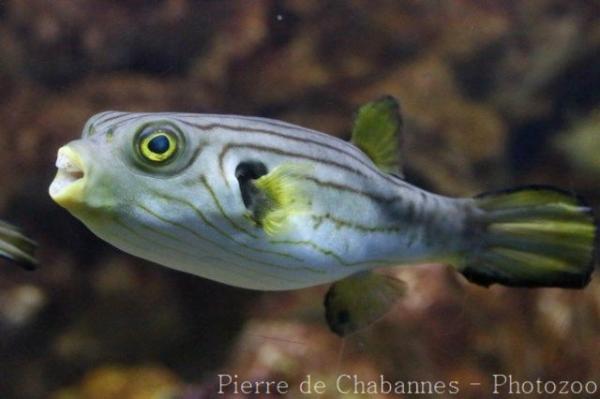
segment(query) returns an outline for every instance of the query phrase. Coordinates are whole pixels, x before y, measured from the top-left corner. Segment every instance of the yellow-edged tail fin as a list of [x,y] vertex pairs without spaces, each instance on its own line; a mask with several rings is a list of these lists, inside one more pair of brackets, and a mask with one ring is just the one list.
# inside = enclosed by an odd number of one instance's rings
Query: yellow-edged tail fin
[[0,256],[13,261],[24,267],[26,269],[30,270],[34,269],[37,264],[37,261],[33,255],[37,245],[31,240],[23,235],[18,228],[5,222],[0,221]]
[[461,272],[472,282],[486,286],[495,283],[518,287],[547,287],[582,288],[589,283],[594,266],[597,249],[598,227],[591,208],[580,198],[568,192],[556,188],[541,186],[534,186],[501,192],[480,195],[475,200],[478,211],[469,230],[470,239],[475,244],[465,255],[463,263],[460,267]]

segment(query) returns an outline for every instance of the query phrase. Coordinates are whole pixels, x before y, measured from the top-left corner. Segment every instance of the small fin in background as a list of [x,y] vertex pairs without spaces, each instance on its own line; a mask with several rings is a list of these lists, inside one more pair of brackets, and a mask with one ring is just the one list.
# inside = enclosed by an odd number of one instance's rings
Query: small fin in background
[[338,335],[343,337],[369,326],[384,316],[393,306],[406,290],[405,282],[390,276],[369,272],[365,272],[348,277],[333,284],[327,292],[324,304],[326,312],[326,320],[331,330]]
[[37,246],[35,242],[23,235],[18,228],[0,220],[0,257],[2,257],[13,261],[20,265],[27,270],[31,270],[35,269],[37,262],[34,256],[34,252]]
[[368,103],[360,107],[355,118],[351,138],[351,142],[363,151],[374,163],[378,167],[383,171],[402,177],[401,147],[402,145],[402,119],[398,102],[391,96],[385,96],[377,100]]
[[282,164],[253,182],[256,192],[256,197],[253,202],[251,210],[251,218],[269,235],[274,235],[286,229],[287,222],[290,216],[308,211],[310,208],[310,200],[304,188],[307,183],[299,177],[311,167],[300,164]]
[[596,259],[598,240],[598,227],[591,208],[580,198],[566,191],[546,186],[532,186],[497,193],[483,194],[475,199],[477,207],[484,212],[474,220],[471,235],[476,242],[474,251],[467,253],[460,270],[470,281],[485,286],[495,283],[518,287],[545,287],[582,288],[589,283]]

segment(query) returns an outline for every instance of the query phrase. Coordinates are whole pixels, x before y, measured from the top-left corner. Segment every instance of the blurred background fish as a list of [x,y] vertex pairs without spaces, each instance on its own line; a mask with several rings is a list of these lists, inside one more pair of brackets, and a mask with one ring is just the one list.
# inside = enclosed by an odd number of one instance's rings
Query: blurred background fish
[[34,256],[34,252],[36,248],[36,243],[24,235],[17,227],[0,220],[0,256],[13,261],[17,263],[26,269],[34,269],[37,264],[37,261]]

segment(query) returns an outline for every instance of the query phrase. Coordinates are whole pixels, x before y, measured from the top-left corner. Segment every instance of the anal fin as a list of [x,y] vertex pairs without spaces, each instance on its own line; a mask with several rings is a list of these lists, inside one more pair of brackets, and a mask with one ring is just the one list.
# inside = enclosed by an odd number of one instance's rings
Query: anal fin
[[405,282],[390,276],[368,272],[350,276],[333,284],[326,295],[324,304],[326,312],[326,320],[331,330],[338,335],[343,337],[369,326],[384,316],[393,306],[406,290]]

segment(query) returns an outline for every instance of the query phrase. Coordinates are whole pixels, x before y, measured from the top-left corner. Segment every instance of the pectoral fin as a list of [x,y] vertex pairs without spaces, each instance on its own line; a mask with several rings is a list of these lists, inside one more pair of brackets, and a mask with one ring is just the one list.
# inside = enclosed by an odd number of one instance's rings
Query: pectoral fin
[[355,332],[370,325],[382,317],[389,311],[406,290],[404,282],[390,276],[369,272],[365,272],[348,277],[332,285],[325,297],[326,320],[331,330],[342,337]]
[[355,118],[351,139],[352,143],[362,150],[365,154],[369,156],[375,165],[385,172],[391,173],[402,176],[401,154],[402,132],[402,120],[398,103],[392,96],[387,96],[380,99],[368,103],[359,108],[358,112]]
[[21,265],[27,269],[34,269],[37,262],[33,255],[36,245],[33,241],[23,235],[16,227],[4,222],[0,221],[0,256],[13,261]]
[[306,190],[306,182],[300,177],[311,167],[299,164],[282,164],[271,171],[250,182],[252,198],[248,205],[251,219],[269,235],[274,235],[284,230],[287,226],[290,216],[308,211],[310,207],[310,200]]

